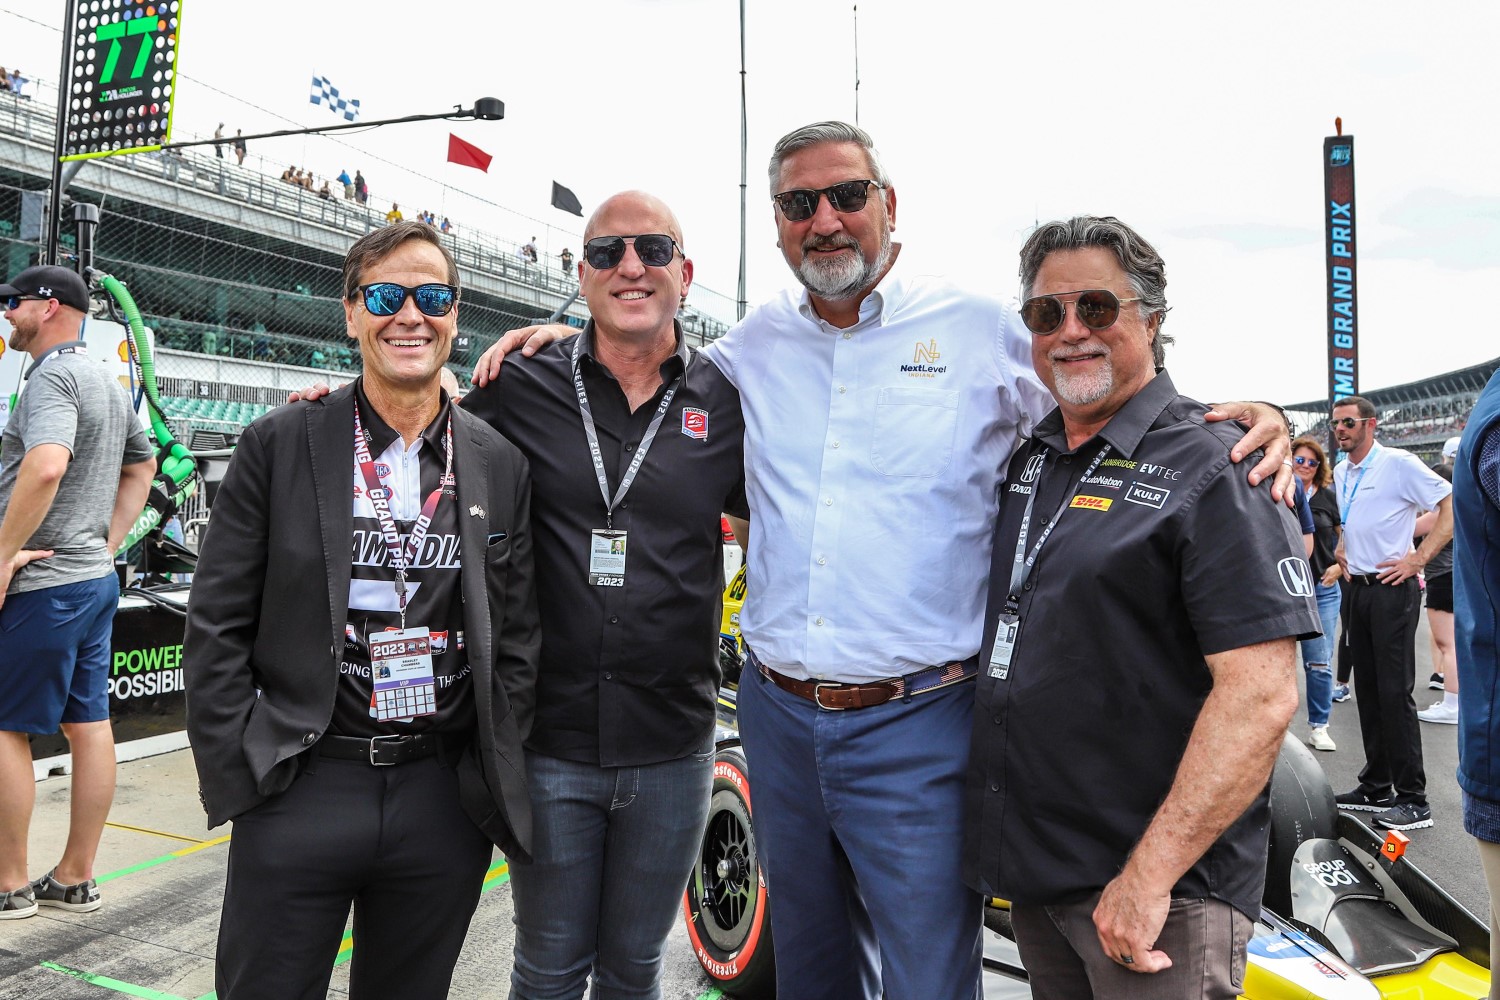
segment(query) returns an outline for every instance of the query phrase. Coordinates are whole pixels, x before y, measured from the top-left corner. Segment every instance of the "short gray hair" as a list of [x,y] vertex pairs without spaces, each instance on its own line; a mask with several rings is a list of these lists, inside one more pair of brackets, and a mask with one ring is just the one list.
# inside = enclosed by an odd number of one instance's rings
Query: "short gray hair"
[[873,181],[882,188],[890,187],[889,179],[882,166],[871,136],[857,125],[839,121],[824,121],[801,127],[783,136],[775,145],[769,166],[769,177],[772,196],[778,193],[781,171],[784,160],[795,152],[814,146],[827,143],[853,143],[862,147],[868,159]]
[[1030,298],[1036,277],[1046,257],[1054,252],[1098,247],[1111,250],[1131,284],[1141,316],[1148,324],[1152,315],[1157,317],[1156,330],[1152,345],[1153,361],[1157,369],[1164,365],[1165,345],[1173,342],[1174,338],[1161,333],[1168,309],[1165,296],[1166,279],[1164,262],[1153,246],[1131,228],[1116,218],[1083,215],[1065,221],[1053,221],[1037,226],[1020,251],[1021,296],[1023,301]]

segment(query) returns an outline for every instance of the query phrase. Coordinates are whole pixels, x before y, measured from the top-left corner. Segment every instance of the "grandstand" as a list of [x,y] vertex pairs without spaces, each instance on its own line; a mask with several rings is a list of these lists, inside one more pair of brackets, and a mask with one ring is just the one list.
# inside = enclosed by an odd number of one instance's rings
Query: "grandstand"
[[[1382,443],[1400,447],[1416,454],[1431,464],[1439,461],[1443,442],[1461,432],[1479,394],[1500,366],[1498,359],[1405,384],[1360,393],[1375,405],[1379,422],[1378,438]],[[1295,434],[1309,434],[1322,440],[1328,437],[1329,403],[1325,400],[1315,400],[1286,406]]]

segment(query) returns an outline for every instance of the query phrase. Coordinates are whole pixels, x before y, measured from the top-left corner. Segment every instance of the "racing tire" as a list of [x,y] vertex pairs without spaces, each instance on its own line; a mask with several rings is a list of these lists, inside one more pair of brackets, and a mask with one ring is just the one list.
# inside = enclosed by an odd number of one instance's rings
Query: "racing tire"
[[684,922],[696,959],[718,988],[742,1000],[767,1000],[775,996],[775,976],[768,896],[753,829],[749,776],[743,751],[737,745],[720,747],[715,757],[712,795],[703,843],[683,900]]

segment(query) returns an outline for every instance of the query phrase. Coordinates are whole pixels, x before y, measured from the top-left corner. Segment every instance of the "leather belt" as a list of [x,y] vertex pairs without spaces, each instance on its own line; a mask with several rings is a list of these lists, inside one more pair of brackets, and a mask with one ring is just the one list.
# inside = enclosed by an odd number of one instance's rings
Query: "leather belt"
[[450,755],[468,741],[468,735],[427,733],[412,735],[408,734],[359,738],[325,734],[315,745],[321,756],[336,759],[362,761],[374,766],[392,766],[441,754]]
[[747,650],[751,661],[764,677],[785,691],[813,702],[822,710],[839,711],[877,706],[898,698],[903,699],[935,690],[971,679],[977,675],[977,660],[955,661],[886,680],[857,684],[851,684],[793,679],[767,666]]
[[1349,578],[1351,582],[1367,586],[1386,585],[1380,579],[1378,574],[1349,574]]

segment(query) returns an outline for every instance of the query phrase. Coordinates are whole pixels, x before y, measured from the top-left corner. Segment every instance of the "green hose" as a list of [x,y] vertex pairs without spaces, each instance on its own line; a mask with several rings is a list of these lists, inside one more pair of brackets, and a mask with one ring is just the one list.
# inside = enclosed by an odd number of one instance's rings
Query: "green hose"
[[141,373],[141,383],[148,405],[149,418],[157,447],[158,470],[153,480],[147,504],[128,532],[119,554],[124,553],[156,529],[195,493],[198,481],[196,461],[188,448],[176,441],[166,422],[160,400],[151,349],[138,309],[124,284],[108,274],[99,276],[101,283],[119,305],[129,328],[131,340]]

